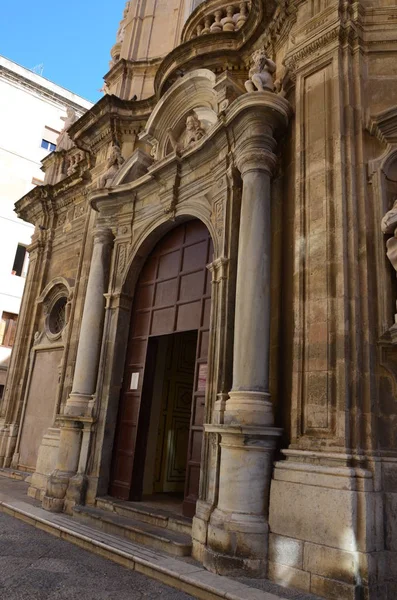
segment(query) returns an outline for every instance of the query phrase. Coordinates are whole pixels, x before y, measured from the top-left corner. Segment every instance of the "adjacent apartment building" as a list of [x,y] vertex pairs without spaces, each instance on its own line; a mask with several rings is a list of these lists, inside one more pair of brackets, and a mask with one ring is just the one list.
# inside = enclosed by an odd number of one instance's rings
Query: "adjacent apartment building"
[[63,119],[68,108],[74,109],[79,116],[93,105],[88,101],[4,57],[0,56],[0,257],[0,403],[3,393],[9,360],[15,336],[17,320],[28,267],[28,248],[35,227],[17,218],[14,209],[14,203],[34,187],[43,183],[44,175],[41,169],[41,162],[44,157],[56,149],[57,138],[64,124]]

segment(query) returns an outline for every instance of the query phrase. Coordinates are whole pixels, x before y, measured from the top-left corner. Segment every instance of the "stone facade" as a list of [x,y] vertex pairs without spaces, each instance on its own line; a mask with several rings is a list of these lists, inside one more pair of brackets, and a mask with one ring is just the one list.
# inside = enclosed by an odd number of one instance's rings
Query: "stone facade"
[[395,243],[397,186],[396,29],[397,8],[387,3],[339,3],[303,0],[278,3],[255,0],[229,5],[221,0],[207,0],[196,7],[177,0],[165,3],[127,2],[101,101],[67,129],[73,146],[45,158],[46,183],[17,202],[17,215],[36,226],[30,252],[30,266],[0,430],[0,459],[4,467],[19,467],[36,407],[47,427],[31,469],[30,495],[41,500],[47,510],[72,512],[74,504],[91,503],[108,493],[124,369],[137,281],[149,255],[168,232],[196,218],[207,227],[213,242],[211,301],[199,485],[192,529],[193,555],[210,570],[223,574],[241,572],[261,576],[329,598],[385,600],[397,593],[397,438],[395,433],[397,384]]
[[34,229],[32,225],[17,218],[14,209],[14,204],[18,199],[43,181],[44,176],[41,170],[41,161],[55,145],[62,126],[63,116],[67,110],[71,110],[80,117],[93,104],[58,85],[0,55],[0,96],[1,100],[0,121],[1,140],[0,155],[0,359],[0,405],[6,380],[14,329],[8,326],[14,323],[19,313],[27,268],[27,255],[21,269],[17,269],[15,263],[17,248],[21,246],[25,247],[29,245]]

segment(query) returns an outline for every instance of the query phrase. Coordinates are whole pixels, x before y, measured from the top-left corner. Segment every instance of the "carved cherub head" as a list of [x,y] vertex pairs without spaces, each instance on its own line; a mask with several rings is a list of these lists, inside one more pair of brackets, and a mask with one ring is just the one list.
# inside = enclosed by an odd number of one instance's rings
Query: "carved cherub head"
[[274,71],[272,67],[273,63],[268,57],[266,53],[263,49],[258,49],[252,56],[252,63],[253,67],[257,69],[260,73],[266,70],[268,70],[273,73]]

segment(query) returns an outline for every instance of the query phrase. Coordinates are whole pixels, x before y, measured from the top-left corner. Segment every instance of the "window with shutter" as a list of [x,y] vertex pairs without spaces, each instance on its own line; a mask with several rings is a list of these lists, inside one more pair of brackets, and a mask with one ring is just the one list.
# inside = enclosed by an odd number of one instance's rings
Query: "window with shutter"
[[16,330],[17,322],[18,315],[11,313],[3,312],[2,317],[0,323],[0,345],[3,346],[12,347],[14,343],[15,339]]

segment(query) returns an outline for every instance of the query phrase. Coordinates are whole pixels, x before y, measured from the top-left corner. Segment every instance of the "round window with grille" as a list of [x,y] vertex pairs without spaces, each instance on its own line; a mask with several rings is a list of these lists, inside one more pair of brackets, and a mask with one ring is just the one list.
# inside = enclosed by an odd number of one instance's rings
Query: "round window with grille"
[[48,327],[51,334],[56,335],[60,333],[64,329],[66,322],[66,311],[67,297],[60,297],[55,303],[51,310],[48,321]]

